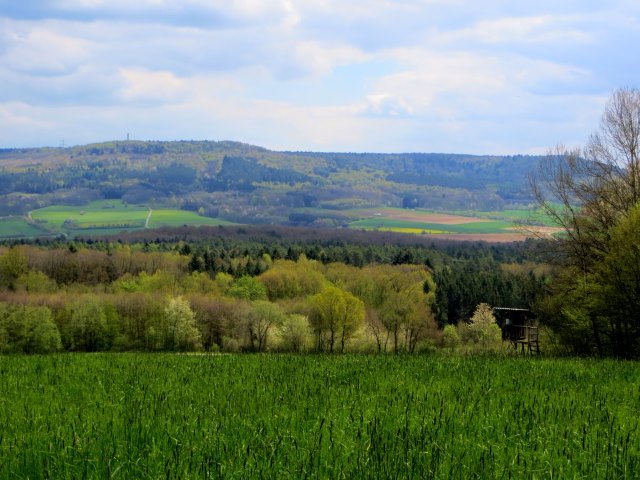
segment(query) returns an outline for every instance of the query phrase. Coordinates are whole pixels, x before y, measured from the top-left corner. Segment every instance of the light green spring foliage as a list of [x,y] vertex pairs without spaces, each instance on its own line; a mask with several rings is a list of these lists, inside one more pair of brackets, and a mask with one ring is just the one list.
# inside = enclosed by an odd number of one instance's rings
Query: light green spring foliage
[[0,255],[0,286],[11,289],[15,288],[15,281],[21,276],[29,271],[28,260],[19,247],[13,247]]
[[17,291],[22,291],[30,293],[53,293],[58,290],[58,286],[55,281],[42,272],[33,270],[22,274],[15,280],[15,287]]
[[547,479],[632,479],[640,474],[639,366],[632,362],[471,357],[416,356],[214,355],[127,354],[67,355],[40,357],[3,357],[0,387],[0,478],[62,479],[81,478],[282,478]]
[[229,289],[228,294],[233,297],[245,300],[255,301],[256,300],[267,300],[267,291],[265,287],[257,278],[249,276],[243,276],[235,281]]
[[68,322],[62,327],[64,331],[63,337],[66,342],[65,349],[73,351],[82,351],[91,352],[108,349],[110,341],[108,337],[107,320],[107,316],[104,308],[96,299],[89,297],[85,297],[70,306],[71,314]]
[[317,262],[308,260],[304,255],[301,255],[297,262],[286,260],[279,260],[273,263],[273,266],[259,277],[260,282],[265,286],[270,300],[287,299],[316,294],[321,291],[323,286],[327,282],[319,270],[319,266]]
[[476,308],[468,324],[462,324],[460,328],[460,337],[465,344],[481,352],[499,351],[503,349],[502,334],[494,316],[491,307],[485,303],[481,303]]
[[[29,247],[0,250],[0,257],[4,259],[5,276],[5,289],[16,291],[17,303],[30,303],[48,306],[60,334],[64,349],[68,351],[222,349],[255,351],[282,350],[288,344],[296,351],[309,349],[308,332],[313,331],[315,338],[312,349],[335,351],[414,352],[421,341],[423,347],[438,340],[431,310],[435,288],[426,269],[416,265],[375,265],[359,268],[339,263],[325,265],[301,255],[298,261],[263,259],[271,268],[259,277],[244,276],[236,279],[225,273],[218,273],[214,279],[206,272],[188,272],[186,259],[173,254],[144,253],[123,245],[107,256],[100,252],[82,248],[51,251]],[[189,302],[200,338],[186,342],[176,341],[168,332],[164,298],[177,298],[181,295]],[[279,315],[300,315],[307,320],[307,329],[300,328],[300,317],[281,330],[287,320],[268,321],[259,312],[269,309],[261,303],[268,300],[273,304],[269,311],[280,311]],[[56,280],[36,268],[45,268],[61,259],[70,270],[66,273],[53,270]],[[103,279],[124,272],[110,284]],[[321,296],[326,296],[323,308],[318,302]],[[74,259],[83,267],[76,271]],[[365,319],[365,306],[370,314]]]
[[195,315],[190,307],[189,302],[181,297],[169,299],[167,307],[165,308],[162,328],[162,345],[163,349],[173,351],[191,351],[199,349],[200,345],[200,333],[196,327],[195,320]]
[[277,338],[280,350],[287,352],[291,352],[298,353],[308,351],[311,347],[313,341],[312,334],[307,317],[299,314],[291,314],[286,316],[284,320],[277,330]]
[[222,272],[218,272],[215,277],[215,282],[219,289],[222,294],[227,294],[229,289],[233,284],[233,276],[227,273]]
[[282,325],[285,319],[285,315],[280,307],[276,304],[261,300],[252,303],[245,317],[245,326],[248,337],[248,346],[251,351],[261,352],[266,350],[269,336],[272,330]]
[[0,353],[18,353],[39,354],[56,352],[62,349],[60,332],[53,321],[50,309],[46,307],[30,306],[16,306],[0,304]]
[[350,293],[333,286],[328,286],[319,293],[309,299],[311,313],[309,318],[310,324],[317,338],[317,349],[332,352],[338,347],[344,352],[346,342],[352,337],[364,321],[364,303],[359,299]]
[[443,337],[442,335],[443,346],[453,352],[456,348],[460,346],[461,340],[457,327],[451,324],[447,324],[443,330]]

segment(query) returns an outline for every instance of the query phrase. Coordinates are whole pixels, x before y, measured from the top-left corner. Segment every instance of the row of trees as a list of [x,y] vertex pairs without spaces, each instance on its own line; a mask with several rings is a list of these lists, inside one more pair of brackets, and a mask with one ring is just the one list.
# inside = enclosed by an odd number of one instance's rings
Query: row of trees
[[91,285],[75,284],[61,286],[42,271],[33,269],[17,248],[0,255],[6,289],[0,293],[0,350],[5,352],[90,351],[112,350],[189,351],[193,350],[258,351],[270,350],[343,352],[350,349],[384,352],[416,351],[422,345],[438,343],[439,337],[432,312],[435,287],[427,270],[416,265],[354,267],[343,264],[324,264],[301,257],[297,262],[286,260],[273,261],[268,271],[257,277],[244,276],[236,278],[221,272],[213,278],[206,273],[157,269],[154,273],[127,273],[110,283]]

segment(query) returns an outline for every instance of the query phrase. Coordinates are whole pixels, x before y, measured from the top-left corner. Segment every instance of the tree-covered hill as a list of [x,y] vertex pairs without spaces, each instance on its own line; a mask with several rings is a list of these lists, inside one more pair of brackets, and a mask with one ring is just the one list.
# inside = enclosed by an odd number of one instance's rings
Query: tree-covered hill
[[414,153],[398,154],[281,152],[236,142],[190,141],[166,142],[119,141],[64,148],[12,149],[0,150],[0,216],[23,215],[34,209],[53,204],[82,205],[97,199],[120,199],[133,204],[168,205],[243,223],[297,223],[338,226],[342,221],[337,211],[353,208],[388,206],[411,208],[496,210],[502,208],[529,204],[531,200],[527,184],[527,176],[541,158],[530,156],[484,156]]

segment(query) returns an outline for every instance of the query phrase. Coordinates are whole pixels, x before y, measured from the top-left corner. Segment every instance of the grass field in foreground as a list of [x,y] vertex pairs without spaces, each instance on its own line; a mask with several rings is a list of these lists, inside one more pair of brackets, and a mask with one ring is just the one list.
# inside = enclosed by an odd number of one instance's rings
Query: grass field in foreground
[[364,356],[71,354],[55,356],[0,357],[0,478],[428,478],[451,479],[488,478],[637,478],[640,474],[640,365],[632,362],[582,360],[474,358],[411,356]]

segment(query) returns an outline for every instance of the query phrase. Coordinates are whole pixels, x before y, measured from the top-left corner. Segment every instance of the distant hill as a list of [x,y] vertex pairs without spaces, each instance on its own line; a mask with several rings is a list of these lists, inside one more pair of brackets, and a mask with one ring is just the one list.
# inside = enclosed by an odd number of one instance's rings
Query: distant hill
[[423,153],[389,154],[357,153],[278,152],[237,142],[189,141],[167,142],[119,141],[65,148],[13,149],[0,150],[0,216],[23,215],[32,210],[53,204],[80,205],[99,199],[120,199],[131,204],[158,205],[195,211],[204,215],[242,223],[273,223],[323,226],[340,225],[343,221],[343,212],[356,208],[385,206],[442,210],[496,210],[527,205],[531,200],[527,185],[527,176],[541,158],[533,156],[494,156]]

